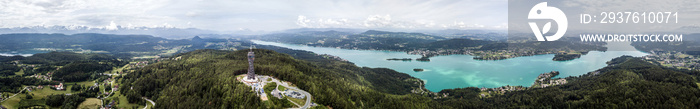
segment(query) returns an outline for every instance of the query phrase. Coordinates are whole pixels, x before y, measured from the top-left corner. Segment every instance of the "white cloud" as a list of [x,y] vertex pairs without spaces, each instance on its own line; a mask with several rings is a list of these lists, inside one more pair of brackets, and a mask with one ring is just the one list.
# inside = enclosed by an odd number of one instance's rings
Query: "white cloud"
[[304,27],[315,28],[436,28],[443,24],[450,24],[454,21],[462,21],[479,22],[487,27],[496,26],[507,21],[507,2],[503,0],[490,1],[472,0],[384,0],[380,1],[370,0],[331,1],[325,0],[292,1],[286,0],[249,1],[213,0],[187,1],[152,0],[33,0],[29,1],[23,0],[0,0],[0,27],[24,27],[42,25],[76,25],[85,27],[106,28],[105,25],[112,26],[112,22],[119,24],[127,24],[126,28],[143,27],[161,27],[196,28],[216,30],[237,30],[237,28],[247,28],[253,30],[278,30]]
[[382,16],[380,15],[370,15],[364,22],[364,26],[367,27],[387,27],[391,26],[392,22],[391,20],[391,16],[389,15]]
[[296,24],[302,27],[309,27],[311,26],[306,23],[312,22],[310,20],[305,17],[307,16],[299,15],[297,20]]
[[107,30],[118,30],[118,28],[116,24],[116,23],[113,22],[115,21],[111,21],[110,23],[111,24],[105,27]]

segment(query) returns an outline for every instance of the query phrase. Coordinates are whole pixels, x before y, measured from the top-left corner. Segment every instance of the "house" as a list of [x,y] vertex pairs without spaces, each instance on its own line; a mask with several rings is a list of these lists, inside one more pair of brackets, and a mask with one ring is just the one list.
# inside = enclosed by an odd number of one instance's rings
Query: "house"
[[57,90],[64,90],[64,86],[63,83],[59,83],[59,85],[54,85],[54,88]]
[[115,84],[112,89],[112,90],[117,91],[118,91],[119,87],[117,84]]

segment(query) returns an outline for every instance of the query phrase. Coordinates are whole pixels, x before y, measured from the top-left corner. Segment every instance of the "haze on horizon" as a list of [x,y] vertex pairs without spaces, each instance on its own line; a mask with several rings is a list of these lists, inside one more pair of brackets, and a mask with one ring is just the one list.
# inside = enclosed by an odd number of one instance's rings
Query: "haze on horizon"
[[0,28],[28,27],[37,26],[59,26],[99,28],[107,29],[149,27],[182,28],[194,28],[219,31],[273,31],[300,28],[343,28],[366,29],[507,29],[507,0],[415,0],[306,0],[302,1],[284,0],[256,0],[252,1],[242,0],[204,0],[182,1],[152,0],[122,0],[118,1],[108,0],[34,0],[30,1],[18,0],[5,0],[0,2]]

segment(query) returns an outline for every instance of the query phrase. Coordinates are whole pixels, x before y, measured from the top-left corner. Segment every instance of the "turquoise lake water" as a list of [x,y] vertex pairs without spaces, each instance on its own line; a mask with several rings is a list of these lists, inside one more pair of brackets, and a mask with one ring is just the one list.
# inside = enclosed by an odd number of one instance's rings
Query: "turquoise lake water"
[[[486,87],[488,88],[508,85],[515,86],[530,86],[539,74],[554,71],[560,71],[559,77],[578,76],[601,68],[607,66],[606,62],[614,58],[624,55],[628,55],[637,57],[646,55],[648,54],[638,51],[608,51],[606,52],[592,51],[578,59],[567,61],[551,61],[555,54],[540,55],[520,57],[502,60],[490,61],[474,60],[472,55],[454,55],[431,57],[431,62],[407,61],[387,61],[388,58],[410,58],[415,59],[422,56],[416,55],[410,55],[403,52],[366,50],[358,50],[340,49],[324,47],[316,47],[254,40],[253,43],[264,45],[271,45],[294,49],[310,51],[319,54],[328,54],[340,57],[354,63],[358,66],[390,68],[410,75],[426,81],[425,87],[430,90],[436,92],[445,89],[468,87]],[[426,70],[422,72],[414,72],[413,68],[421,68]]]

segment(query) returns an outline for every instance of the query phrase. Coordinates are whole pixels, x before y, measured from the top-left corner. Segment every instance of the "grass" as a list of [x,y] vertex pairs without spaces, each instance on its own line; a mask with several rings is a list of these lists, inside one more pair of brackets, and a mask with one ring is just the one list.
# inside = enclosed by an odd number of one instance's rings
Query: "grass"
[[480,92],[478,96],[481,97],[481,94],[484,94],[486,98],[491,97],[489,93],[485,91],[481,92]]
[[305,105],[305,100],[309,98],[307,97],[306,97],[303,99],[299,99],[291,97],[285,97],[288,99],[295,103],[296,103],[302,106]]
[[[119,91],[115,91],[115,94],[108,98],[109,99],[115,98],[116,97],[118,101],[117,107],[127,109],[129,109],[135,106],[137,106],[138,109],[142,109],[144,106],[144,104],[138,104],[128,103],[126,96],[122,95]],[[151,103],[146,101],[149,106],[148,109],[152,108]],[[105,102],[112,102],[110,101],[106,99]]]
[[687,54],[676,54],[676,57],[679,58],[685,58],[691,56]]
[[25,94],[18,94],[18,95],[7,100],[1,103],[0,104],[1,105],[9,109],[15,109],[19,108],[19,105],[22,97],[23,99],[25,96]]
[[80,104],[79,103],[78,109],[96,109],[100,107],[102,103],[103,102],[99,99],[95,98],[87,98],[85,101]]
[[83,85],[87,87],[88,86],[93,86],[95,82],[96,81],[84,81],[82,82],[73,82],[63,83],[66,85],[71,85],[71,86],[75,83],[77,83],[77,85]]
[[68,91],[61,91],[52,89],[48,87],[44,87],[43,89],[36,89],[31,92],[30,93],[34,95],[33,98],[36,99],[42,99],[50,95],[55,94],[62,94],[71,93]]
[[24,74],[24,69],[21,69],[19,72],[15,72],[15,76],[16,75],[20,76]]
[[19,107],[26,108],[31,108],[29,107],[34,108],[34,107],[41,108],[46,108],[49,106],[45,105],[45,101],[41,99],[22,99],[19,103]]
[[279,85],[278,88],[279,91],[285,91],[286,89],[287,88],[281,85]]
[[[121,67],[118,67],[113,70],[109,71],[106,71],[106,73],[115,74],[119,74],[117,73],[123,70],[123,69],[127,69],[129,66],[129,64],[127,64]],[[122,72],[125,73],[127,72]]]
[[72,82],[64,83],[64,87],[66,91],[73,92],[71,89],[74,85],[74,84],[79,85],[83,85],[84,87],[88,87],[93,86],[95,82],[93,81],[85,81],[81,82]]

